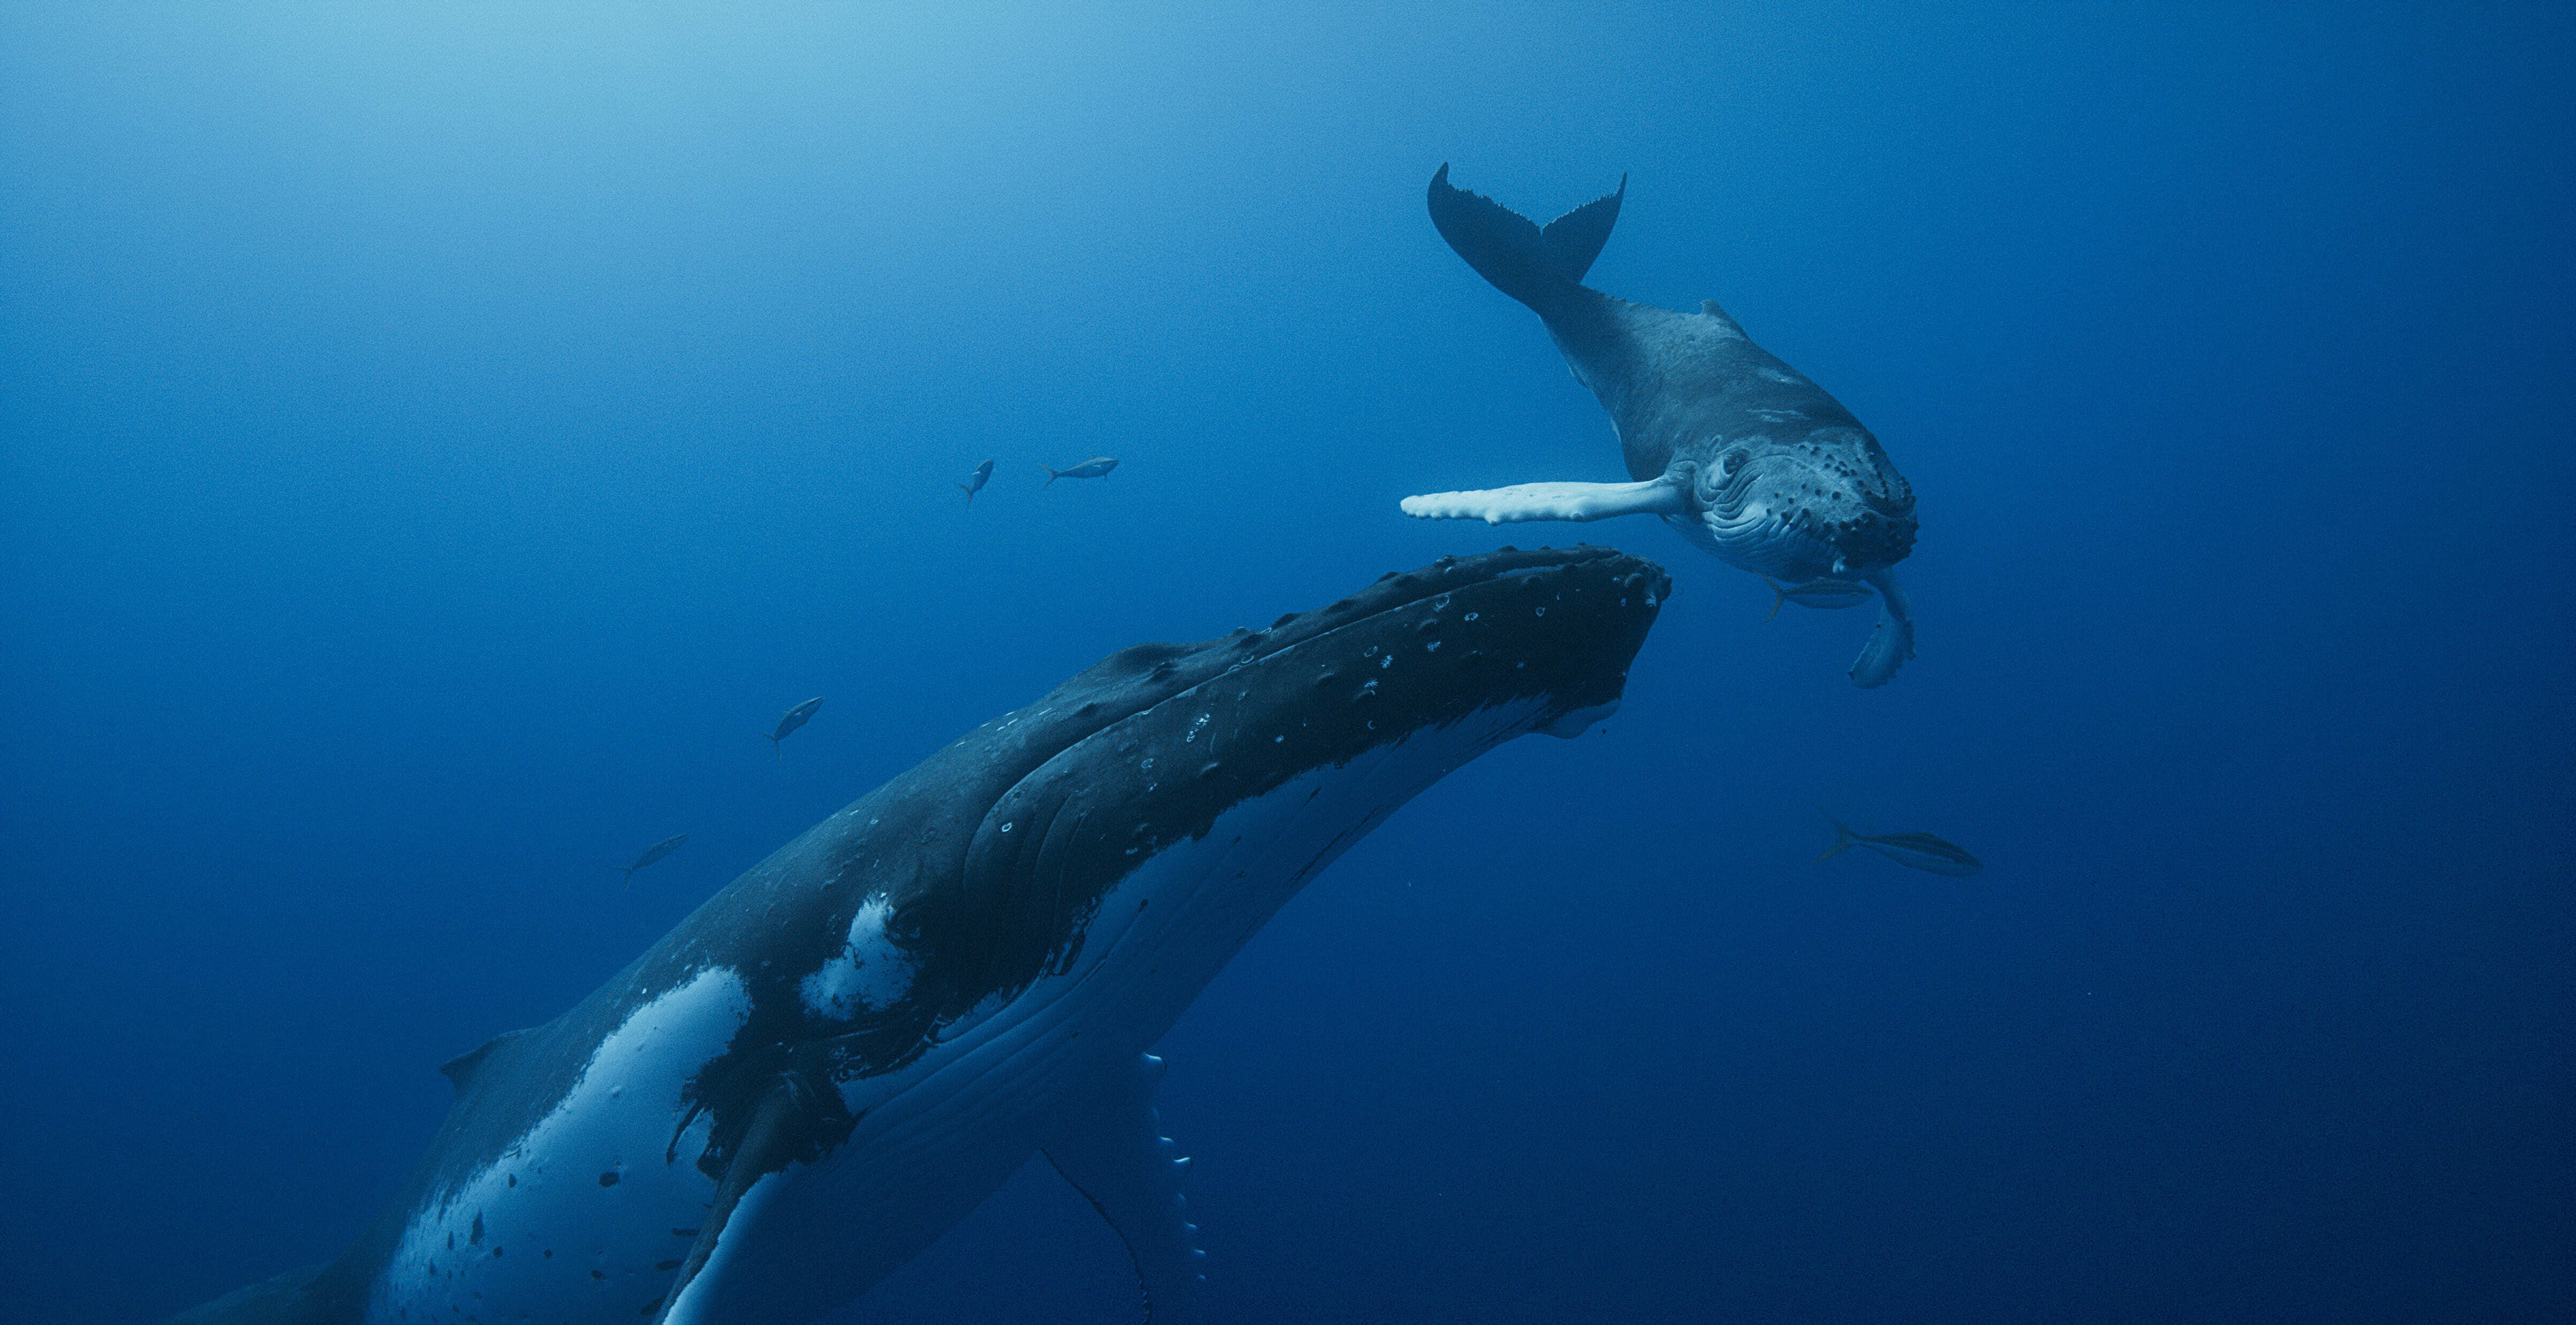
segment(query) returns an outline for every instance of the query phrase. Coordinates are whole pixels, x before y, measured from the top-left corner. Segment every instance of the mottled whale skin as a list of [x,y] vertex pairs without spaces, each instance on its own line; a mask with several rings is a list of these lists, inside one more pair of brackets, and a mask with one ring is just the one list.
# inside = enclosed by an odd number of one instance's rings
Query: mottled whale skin
[[1198,1277],[1169,1143],[1156,1133],[1150,1048],[1229,958],[1309,879],[1421,789],[1497,744],[1536,729],[1570,737],[1613,707],[1670,583],[1659,567],[1607,548],[1449,557],[1316,610],[1199,645],[1145,644],[1115,654],[1030,706],[994,720],[834,815],[723,889],[604,987],[551,1023],[504,1035],[447,1065],[457,1096],[428,1153],[380,1219],[336,1262],[255,1285],[179,1317],[192,1325],[395,1325],[465,1320],[722,1325],[803,1322],[840,1308],[937,1238],[1040,1152],[1107,1216],[1134,1256],[1151,1320],[1182,1313]]
[[1917,531],[1914,494],[1873,435],[1829,393],[1760,347],[1712,300],[1695,315],[1632,303],[1580,284],[1615,225],[1626,187],[1569,212],[1543,228],[1491,200],[1450,186],[1445,163],[1429,184],[1430,216],[1448,244],[1493,285],[1538,313],[1577,379],[1594,393],[1616,426],[1632,484],[1557,482],[1409,497],[1401,508],[1420,518],[1475,518],[1497,523],[1531,520],[1591,520],[1631,514],[1659,514],[1697,546],[1734,566],[1793,585],[1824,577],[1864,580],[1881,596],[1880,621],[1850,674],[1860,687],[1883,685],[1913,653],[1913,616],[1891,568],[1910,553]]

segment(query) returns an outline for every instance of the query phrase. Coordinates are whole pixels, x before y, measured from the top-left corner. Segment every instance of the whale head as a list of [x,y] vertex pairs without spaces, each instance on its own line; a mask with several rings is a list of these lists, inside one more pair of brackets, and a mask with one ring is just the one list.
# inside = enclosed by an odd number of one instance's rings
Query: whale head
[[1731,564],[1790,583],[1822,577],[1863,579],[1891,567],[1910,553],[1917,532],[1914,492],[1866,428],[1838,424],[1789,435],[1760,435],[1724,440],[1694,476],[1695,515],[1674,520],[1694,542]]
[[[1027,707],[993,720],[806,835],[710,904],[709,915],[765,916],[753,1021],[774,1015],[778,1042],[818,1032],[832,1063],[817,1078],[845,1081],[898,1069],[984,1013],[1103,949],[1104,900],[1142,870],[1189,878],[1187,889],[1266,890],[1262,896],[1199,901],[1160,894],[1156,916],[1203,907],[1256,920],[1421,788],[1500,742],[1533,731],[1570,738],[1617,706],[1628,669],[1671,586],[1661,567],[1609,548],[1584,547],[1452,557],[1378,582],[1333,604],[1201,643],[1139,645],[1114,654]],[[1230,840],[1254,819],[1310,848],[1239,848],[1286,872],[1234,864],[1176,873],[1172,862]],[[700,954],[707,944],[677,933],[667,943]]]

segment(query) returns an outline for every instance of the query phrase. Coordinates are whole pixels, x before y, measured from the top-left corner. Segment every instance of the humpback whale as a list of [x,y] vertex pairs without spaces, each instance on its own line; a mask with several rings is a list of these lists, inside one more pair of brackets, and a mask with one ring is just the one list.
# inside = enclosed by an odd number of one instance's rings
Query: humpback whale
[[1826,577],[1866,582],[1879,592],[1880,619],[1849,675],[1862,688],[1882,686],[1914,652],[1912,611],[1892,571],[1916,538],[1915,497],[1874,436],[1827,392],[1754,343],[1713,300],[1694,315],[1631,303],[1580,284],[1615,225],[1626,185],[1541,227],[1489,199],[1451,186],[1444,163],[1429,184],[1428,205],[1435,226],[1454,250],[1493,285],[1538,313],[1578,381],[1593,391],[1617,430],[1632,483],[1548,482],[1407,497],[1400,509],[1418,518],[1473,518],[1495,523],[1540,520],[1586,521],[1632,514],[1660,515],[1696,546],[1739,568],[1793,585]]
[[825,820],[731,883],[603,987],[550,1023],[502,1035],[445,1065],[456,1096],[426,1155],[376,1222],[335,1262],[259,1283],[178,1317],[189,1325],[417,1325],[469,1319],[643,1325],[791,1325],[838,1309],[936,1239],[1039,1153],[1106,1216],[1133,1256],[1151,1321],[1185,1310],[1198,1275],[1174,1157],[1153,1116],[1154,1043],[1241,946],[1304,884],[1416,793],[1497,744],[1535,730],[1569,738],[1608,713],[1671,585],[1660,567],[1608,548],[1448,557],[1319,609],[1198,644],[1144,644],[1116,653],[1028,706],[993,720]]

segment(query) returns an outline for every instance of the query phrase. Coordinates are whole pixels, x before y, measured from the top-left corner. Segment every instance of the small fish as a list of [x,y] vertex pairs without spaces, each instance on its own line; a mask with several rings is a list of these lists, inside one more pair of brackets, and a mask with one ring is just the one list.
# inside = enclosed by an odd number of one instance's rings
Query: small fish
[[773,731],[765,735],[773,742],[774,753],[783,760],[783,754],[780,743],[784,738],[805,725],[823,702],[823,698],[818,696],[798,704],[786,711],[778,721]]
[[1775,590],[1775,602],[1765,622],[1775,617],[1783,603],[1794,601],[1805,607],[1824,609],[1841,609],[1859,605],[1869,600],[1875,591],[1865,583],[1828,578],[1818,578],[1785,587],[1763,575],[1765,583]]
[[1057,478],[1085,478],[1104,477],[1120,463],[1117,459],[1105,457],[1094,457],[1075,466],[1062,470],[1057,470],[1040,462],[1041,468],[1046,469],[1050,476],[1044,486],[1050,486]]
[[980,464],[973,472],[969,481],[955,484],[965,492],[970,506],[975,495],[988,483],[996,462],[989,459]]
[[685,842],[688,835],[684,833],[658,842],[648,847],[629,865],[620,867],[626,877],[627,886],[631,887],[631,876],[633,872],[662,860],[678,850]]
[[1835,842],[1817,859],[1820,863],[1858,844],[1907,867],[1952,877],[1966,877],[1983,869],[1982,862],[1956,844],[1929,833],[1907,833],[1880,835],[1857,834],[1827,813],[1836,831]]

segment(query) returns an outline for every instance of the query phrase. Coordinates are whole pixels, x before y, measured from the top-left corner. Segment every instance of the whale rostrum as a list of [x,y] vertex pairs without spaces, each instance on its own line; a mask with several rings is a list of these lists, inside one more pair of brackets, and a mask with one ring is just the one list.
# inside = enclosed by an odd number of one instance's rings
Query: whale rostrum
[[456,1096],[427,1153],[383,1215],[335,1262],[262,1282],[179,1317],[192,1325],[398,1325],[468,1319],[705,1325],[808,1321],[842,1307],[936,1239],[1039,1153],[1105,1214],[1131,1252],[1154,1321],[1186,1311],[1200,1273],[1174,1152],[1152,1110],[1160,1063],[1146,1053],[1239,948],[1304,884],[1417,792],[1497,744],[1534,730],[1570,737],[1612,709],[1670,585],[1661,568],[1607,548],[1454,557],[1377,583],[1329,606],[1199,644],[1144,644],[1118,652],[1026,707],[992,720],[819,824],[742,875],[591,996],[549,1023],[501,1036],[446,1065]]
[[1455,251],[1499,289],[1538,313],[1577,379],[1596,395],[1618,432],[1631,483],[1546,482],[1405,497],[1400,509],[1418,518],[1583,521],[1637,514],[1659,515],[1698,547],[1741,569],[1794,584],[1825,578],[1866,582],[1879,592],[1881,618],[1850,673],[1862,688],[1883,685],[1913,653],[1913,616],[1892,567],[1910,553],[1916,532],[1914,493],[1871,433],[1827,392],[1757,345],[1714,301],[1694,315],[1632,303],[1581,285],[1616,222],[1627,185],[1542,227],[1484,197],[1452,187],[1445,163],[1429,184],[1428,205],[1435,226]]

